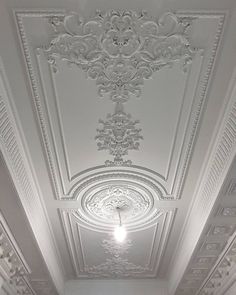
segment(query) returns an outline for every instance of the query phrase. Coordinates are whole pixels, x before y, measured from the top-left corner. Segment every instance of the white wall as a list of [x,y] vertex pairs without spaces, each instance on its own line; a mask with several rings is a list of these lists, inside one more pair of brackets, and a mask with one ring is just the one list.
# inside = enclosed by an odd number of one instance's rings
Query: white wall
[[65,295],[167,295],[167,285],[166,281],[162,281],[155,279],[142,279],[138,280],[88,280],[70,281],[66,282]]
[[235,295],[236,293],[236,281],[227,291],[225,294],[226,295]]

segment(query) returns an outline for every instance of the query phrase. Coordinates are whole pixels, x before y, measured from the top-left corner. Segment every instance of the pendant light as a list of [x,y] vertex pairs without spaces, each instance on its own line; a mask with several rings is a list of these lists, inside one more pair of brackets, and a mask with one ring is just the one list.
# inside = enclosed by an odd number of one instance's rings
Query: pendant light
[[124,242],[125,239],[127,234],[125,227],[122,225],[121,218],[120,210],[122,210],[118,207],[116,208],[119,218],[119,225],[114,229],[114,233],[113,233],[115,238],[117,242],[121,243]]

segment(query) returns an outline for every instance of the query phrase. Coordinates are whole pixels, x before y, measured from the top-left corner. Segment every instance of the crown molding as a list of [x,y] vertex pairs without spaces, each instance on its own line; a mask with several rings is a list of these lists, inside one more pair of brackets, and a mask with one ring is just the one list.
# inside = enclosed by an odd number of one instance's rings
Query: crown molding
[[210,273],[200,289],[197,294],[202,295],[209,295],[213,294],[218,295],[224,295],[233,283],[236,282],[236,275],[235,277],[236,269],[236,231],[230,239],[222,254],[218,260],[216,264],[212,269]]
[[184,280],[187,275],[185,271],[191,258],[206,223],[220,191],[223,183],[231,165],[236,155],[236,69],[229,85],[225,101],[225,105],[222,111],[217,124],[210,144],[207,152],[201,174],[193,198],[193,203],[190,209],[181,235],[171,264],[172,268],[170,276],[170,280],[172,283],[170,287],[170,294],[174,294],[181,280]]
[[3,280],[2,286],[3,290],[6,289],[10,290],[15,293],[19,294],[36,295],[29,281],[28,276],[31,272],[31,271],[16,242],[3,216],[0,211],[0,276]]
[[10,88],[1,58],[0,59],[0,141],[0,148],[9,171],[31,227],[40,250],[56,288],[59,294],[63,294],[64,288],[64,275],[62,271],[63,268],[55,242],[45,210],[39,194],[39,190],[37,186],[25,152],[24,145],[24,137],[21,131],[19,121],[14,106]]

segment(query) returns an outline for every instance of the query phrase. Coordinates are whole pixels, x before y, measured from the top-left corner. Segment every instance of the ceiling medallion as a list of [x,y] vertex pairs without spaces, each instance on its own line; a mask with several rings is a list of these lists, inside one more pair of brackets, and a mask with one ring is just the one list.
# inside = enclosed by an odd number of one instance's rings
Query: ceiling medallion
[[60,17],[54,16],[48,18],[55,34],[49,45],[44,50],[47,59],[55,73],[58,69],[56,59],[59,58],[77,66],[85,72],[88,77],[96,81],[99,97],[108,94],[112,102],[116,103],[114,114],[108,116],[106,122],[100,121],[103,125],[103,129],[98,129],[97,144],[99,150],[107,150],[114,158],[113,162],[108,160],[104,163],[109,166],[129,166],[133,163],[129,160],[123,160],[123,156],[127,155],[130,150],[137,150],[139,146],[139,140],[143,138],[140,134],[141,129],[136,129],[137,121],[132,121],[130,115],[126,114],[121,105],[129,100],[131,94],[137,97],[141,96],[141,88],[145,80],[151,78],[154,73],[167,66],[171,66],[176,62],[181,62],[184,71],[190,62],[191,63],[196,51],[191,45],[189,40],[188,31],[193,21],[192,17],[182,17],[168,12],[158,19],[151,17],[145,12],[137,13],[133,11],[121,11],[111,10],[105,13],[97,12],[95,16],[87,20],[74,13]]
[[119,219],[117,212],[117,208],[119,208],[121,213],[122,219],[124,224],[128,224],[136,222],[148,214],[150,210],[153,206],[153,201],[151,196],[146,192],[130,185],[120,185],[102,185],[94,190],[85,194],[82,200],[82,206],[87,215],[91,216],[95,220],[102,222],[109,225],[118,223]]

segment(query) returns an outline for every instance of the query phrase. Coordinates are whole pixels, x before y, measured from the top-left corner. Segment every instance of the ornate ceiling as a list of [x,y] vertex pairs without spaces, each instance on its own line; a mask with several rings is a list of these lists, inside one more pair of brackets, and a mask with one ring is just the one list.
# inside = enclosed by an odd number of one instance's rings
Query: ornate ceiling
[[[152,3],[129,3],[82,1],[44,1],[39,5],[26,0],[19,3],[12,1],[1,3],[3,17],[1,21],[7,28],[0,39],[6,40],[0,47],[0,145],[3,157],[20,201],[32,232],[31,237],[37,245],[49,278],[46,284],[34,266],[30,268],[30,257],[22,255],[29,264],[14,268],[24,270],[24,286],[19,290],[25,294],[51,294],[54,285],[60,295],[64,293],[64,281],[90,279],[117,280],[142,278],[169,283],[164,294],[189,295],[225,294],[228,276],[235,268],[235,230],[236,226],[235,175],[236,128],[235,63],[232,57],[236,44],[232,36],[236,22],[235,2],[229,0],[224,3],[210,0],[198,5],[182,0]],[[119,222],[117,207],[121,210],[122,221],[128,232],[125,242],[119,245],[113,236],[113,230]],[[2,233],[15,230],[6,226]]]

